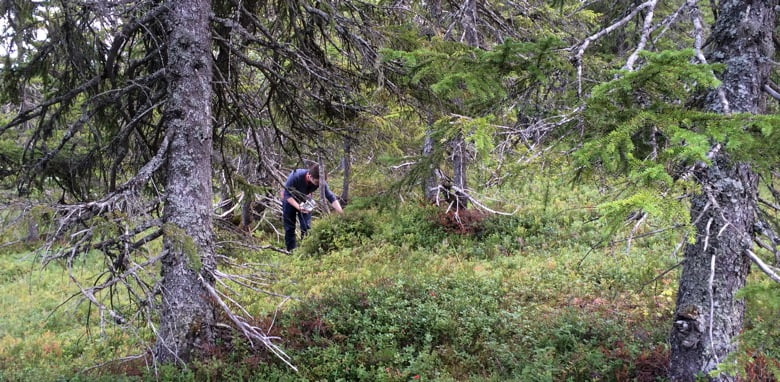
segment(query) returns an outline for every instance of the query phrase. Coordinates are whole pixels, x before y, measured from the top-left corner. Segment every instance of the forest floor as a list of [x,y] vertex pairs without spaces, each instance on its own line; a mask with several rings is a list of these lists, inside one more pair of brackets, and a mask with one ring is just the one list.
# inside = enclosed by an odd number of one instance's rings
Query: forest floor
[[[240,380],[453,381],[468,380],[567,381],[664,381],[668,359],[667,336],[671,325],[684,230],[661,226],[648,219],[640,225],[629,218],[617,232],[599,218],[598,205],[605,199],[600,187],[556,184],[541,175],[501,189],[483,191],[480,196],[496,210],[514,212],[508,216],[471,209],[458,214],[414,201],[403,203],[376,197],[356,197],[343,215],[316,216],[311,233],[291,255],[222,245],[221,252],[241,262],[260,264],[268,276],[267,294],[244,291],[239,301],[290,356],[297,373],[263,350],[254,350],[238,336],[228,333],[188,370],[150,367],[143,350],[150,340],[102,322],[94,310],[74,296],[77,292],[63,266],[53,263],[43,269],[35,252],[8,245],[0,256],[0,380],[17,381],[80,380]],[[770,380],[779,363],[771,359],[780,347],[772,344],[762,350],[740,352],[745,378]],[[749,302],[748,328],[772,329],[764,324],[777,314],[772,305],[761,306],[759,295]],[[260,224],[252,240],[280,247],[282,240],[270,224]],[[93,254],[80,259],[83,276],[97,276],[104,260]],[[756,276],[750,281],[754,289],[777,291]],[[236,233],[221,232],[221,243],[232,243]]]

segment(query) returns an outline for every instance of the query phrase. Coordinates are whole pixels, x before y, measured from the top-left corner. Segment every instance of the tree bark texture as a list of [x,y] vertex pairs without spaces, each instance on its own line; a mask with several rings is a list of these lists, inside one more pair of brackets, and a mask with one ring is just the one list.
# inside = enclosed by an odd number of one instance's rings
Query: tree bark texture
[[172,0],[166,18],[168,37],[166,75],[168,83],[168,98],[164,117],[167,131],[172,134],[166,170],[166,194],[164,216],[165,230],[162,266],[162,303],[158,336],[155,352],[158,361],[184,363],[190,360],[200,347],[213,341],[212,329],[215,319],[214,307],[209,302],[204,283],[213,283],[208,273],[215,268],[212,232],[212,191],[211,154],[212,148],[211,81],[212,75],[211,40],[209,25],[211,0]]
[[[733,163],[722,150],[716,152],[711,165],[697,172],[697,180],[702,188],[702,193],[692,199],[691,212],[697,235],[695,244],[686,247],[684,265],[679,286],[674,324],[670,337],[671,352],[670,377],[671,381],[695,381],[697,375],[707,375],[736,348],[735,336],[739,334],[743,325],[744,302],[736,298],[736,292],[744,285],[751,265],[745,251],[751,248],[757,205],[757,177],[748,164]],[[725,63],[727,69],[720,75],[723,98],[716,90],[707,95],[705,107],[711,111],[723,113],[735,112],[756,114],[764,111],[765,99],[762,89],[769,75],[774,52],[772,37],[775,27],[778,1],[724,0],[719,3],[719,15],[713,29],[708,61]],[[722,374],[712,380],[733,382],[734,376]]]
[[[466,147],[467,143],[461,131],[451,140],[453,171],[453,185],[465,192],[467,188],[467,177],[468,151]],[[468,205],[468,199],[460,191],[456,191],[456,210],[466,209]]]
[[[705,375],[716,368],[735,348],[734,337],[742,330],[744,302],[736,298],[737,291],[744,286],[751,260],[743,253],[752,244],[752,231],[755,218],[755,205],[757,178],[748,165],[735,165],[722,157],[697,174],[699,181],[705,189],[692,199],[691,218],[695,223],[697,236],[695,244],[686,246],[685,260],[677,297],[674,324],[670,338],[671,352],[670,377],[672,381],[694,381],[698,373]],[[716,380],[729,381],[730,377],[723,375]]]
[[[436,188],[438,185],[438,181],[435,170],[432,165],[429,165],[422,183],[425,200],[432,203],[436,201]],[[429,126],[426,130],[422,153],[425,161],[432,155],[434,147],[434,142],[432,136],[431,126],[429,122]]]
[[[710,44],[713,48],[708,52],[707,57],[710,62],[718,62],[726,65],[725,70],[719,77],[722,81],[721,87],[725,93],[731,112],[741,112],[759,114],[764,112],[766,98],[762,92],[771,71],[775,53],[773,37],[776,25],[776,8],[779,0],[721,0],[719,9],[718,18],[713,28]],[[716,112],[724,112],[723,106],[719,100],[716,92],[711,92],[708,97],[706,106]]]
[[349,187],[351,179],[352,168],[351,164],[352,158],[352,152],[353,138],[349,137],[345,137],[343,146],[344,150],[344,155],[342,160],[343,176],[341,199],[345,206],[349,201]]
[[463,5],[463,17],[462,21],[463,31],[463,36],[460,40],[465,44],[476,47],[480,45],[479,36],[477,28],[477,0],[466,0]]
[[[318,163],[320,170],[320,182],[327,185],[327,170],[322,154],[318,154]],[[328,201],[326,196],[325,187],[319,187],[320,200],[323,205],[323,210],[329,213],[331,207]]]

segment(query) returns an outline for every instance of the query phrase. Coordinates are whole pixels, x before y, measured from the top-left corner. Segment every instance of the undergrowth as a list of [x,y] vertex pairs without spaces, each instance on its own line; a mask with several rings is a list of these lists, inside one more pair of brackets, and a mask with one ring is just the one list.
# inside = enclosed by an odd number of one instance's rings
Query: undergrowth
[[[593,301],[576,306],[552,309],[536,304],[523,304],[511,298],[514,287],[494,278],[453,275],[449,277],[393,280],[381,279],[372,285],[347,285],[320,298],[308,301],[278,317],[274,332],[285,340],[302,372],[296,376],[277,363],[262,365],[262,374],[309,380],[477,380],[613,380],[638,377],[654,366],[653,377],[663,374],[665,351],[658,342],[648,348],[645,341],[658,339],[659,333],[632,326],[629,316],[611,308],[589,311]],[[642,358],[639,364],[630,361]]]
[[[146,358],[104,363],[111,359],[139,352],[139,346],[120,331],[85,331],[85,305],[57,306],[75,291],[63,269],[55,265],[42,270],[34,255],[10,251],[0,257],[0,380],[18,381],[91,380],[262,381],[414,381],[418,380],[539,381],[664,381],[668,356],[666,344],[676,289],[676,271],[664,273],[682,260],[673,248],[686,233],[674,229],[630,240],[608,233],[595,206],[601,195],[600,186],[570,188],[547,179],[512,185],[517,190],[485,190],[486,195],[505,193],[499,208],[515,212],[510,215],[491,214],[471,209],[457,213],[414,201],[402,203],[390,199],[354,198],[344,215],[317,216],[308,235],[291,255],[268,251],[249,251],[237,246],[223,248],[224,254],[242,262],[264,264],[275,283],[267,287],[270,293],[292,297],[287,300],[246,292],[238,300],[256,319],[256,325],[279,337],[279,345],[292,357],[297,373],[260,349],[254,349],[236,333],[222,333],[216,345],[205,349],[204,358],[184,370],[169,366],[150,368]],[[737,356],[739,371],[747,380],[770,380],[778,372],[777,315],[777,287],[753,276],[744,293],[748,300],[745,350]],[[81,269],[86,275],[99,273],[100,262],[86,258]],[[639,235],[661,229],[649,218],[633,233]],[[257,239],[275,243],[276,237],[257,232]],[[626,220],[626,232],[634,228],[636,221]]]

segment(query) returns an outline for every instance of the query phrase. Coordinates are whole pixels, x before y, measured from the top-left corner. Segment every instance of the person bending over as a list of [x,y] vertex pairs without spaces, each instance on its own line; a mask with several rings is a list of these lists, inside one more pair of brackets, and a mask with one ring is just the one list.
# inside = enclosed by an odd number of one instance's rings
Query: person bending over
[[[297,169],[291,172],[285,184],[283,191],[283,196],[282,211],[285,234],[285,243],[287,251],[292,251],[296,246],[296,236],[295,232],[296,224],[296,218],[300,222],[302,237],[305,236],[310,227],[312,207],[311,206],[312,193],[318,189],[320,185],[320,177],[318,164],[313,164],[307,169]],[[331,192],[326,183],[322,182],[327,200],[338,213],[343,213],[343,210],[336,196]]]

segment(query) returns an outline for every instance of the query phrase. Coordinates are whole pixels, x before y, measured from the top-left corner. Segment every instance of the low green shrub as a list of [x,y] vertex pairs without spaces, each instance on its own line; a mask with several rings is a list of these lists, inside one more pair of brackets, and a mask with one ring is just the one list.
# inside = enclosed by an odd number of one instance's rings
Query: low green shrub
[[375,223],[375,214],[368,211],[348,211],[343,214],[332,216],[317,220],[309,231],[307,236],[301,241],[300,250],[303,254],[312,255],[318,255],[342,249],[356,247],[368,242],[373,236],[377,230]]
[[382,239],[392,245],[414,249],[433,249],[439,247],[444,240],[450,236],[437,222],[437,216],[441,210],[436,206],[420,204],[422,205],[403,205],[399,208],[391,211],[387,214],[382,229]]
[[[319,298],[306,301],[277,317],[273,334],[281,336],[300,373],[294,376],[303,380],[405,381],[417,379],[428,380],[597,380],[612,381],[637,375],[633,360],[651,356],[654,365],[664,365],[665,351],[647,353],[659,344],[644,344],[648,337],[638,335],[629,318],[597,303],[598,309],[592,309],[592,304],[568,308],[546,309],[538,305],[522,305],[505,297],[512,295],[499,279],[466,275],[438,278],[382,279],[371,285],[346,285]],[[260,374],[293,377],[280,362],[260,366]],[[655,370],[656,376],[663,376],[663,370]]]
[[740,336],[741,349],[733,355],[737,363],[732,364],[733,370],[726,370],[733,374],[737,374],[746,380],[780,380],[780,285],[758,272],[738,294],[746,300],[745,329]]

